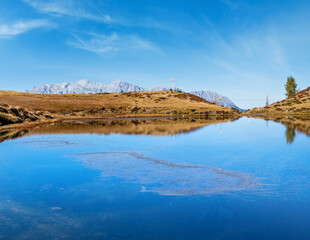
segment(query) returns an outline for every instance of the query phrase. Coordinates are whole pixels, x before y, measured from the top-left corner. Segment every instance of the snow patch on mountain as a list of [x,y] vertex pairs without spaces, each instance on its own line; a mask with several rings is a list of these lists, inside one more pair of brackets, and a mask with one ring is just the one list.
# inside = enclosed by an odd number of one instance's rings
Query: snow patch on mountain
[[189,92],[192,94],[200,97],[210,102],[214,102],[218,104],[219,105],[226,107],[232,107],[240,110],[243,111],[243,110],[236,106],[236,104],[227,97],[225,96],[223,96],[215,92],[210,91],[206,91],[200,90],[202,91],[195,91]]
[[59,94],[80,93],[102,93],[107,92],[105,93],[124,92],[145,91],[146,89],[139,87],[139,86],[118,80],[107,84],[92,82],[86,79],[83,79],[76,82],[59,83],[53,84],[44,84],[40,87],[33,87],[33,89],[27,92],[33,93],[50,94]]

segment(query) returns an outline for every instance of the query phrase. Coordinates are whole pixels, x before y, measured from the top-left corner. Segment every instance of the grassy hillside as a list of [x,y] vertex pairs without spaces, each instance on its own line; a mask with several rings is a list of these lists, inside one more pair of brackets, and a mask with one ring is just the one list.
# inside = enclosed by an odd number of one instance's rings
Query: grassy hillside
[[52,119],[53,117],[45,113],[37,111],[38,112],[29,111],[24,109],[20,107],[12,107],[8,105],[4,104],[0,104],[0,126],[17,123],[33,122],[35,121]]
[[310,115],[310,87],[288,98],[278,102],[272,104],[266,107],[256,108],[254,108],[245,112],[245,114],[252,114],[273,115]]
[[36,94],[8,91],[0,91],[0,104],[4,104],[19,107],[35,113],[38,112],[48,114],[55,118],[69,118],[116,117],[139,116],[160,116],[183,115],[216,114],[233,114],[240,113],[237,109],[223,107],[207,101],[192,94],[166,91],[148,92],[115,93],[93,94]]

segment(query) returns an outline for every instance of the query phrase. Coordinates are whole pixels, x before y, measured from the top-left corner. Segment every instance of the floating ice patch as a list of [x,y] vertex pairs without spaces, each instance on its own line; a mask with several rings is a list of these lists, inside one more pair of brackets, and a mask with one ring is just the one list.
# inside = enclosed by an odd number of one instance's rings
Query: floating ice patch
[[54,140],[28,140],[24,141],[18,142],[18,144],[28,145],[34,148],[55,148],[68,146],[75,145],[77,144],[68,141]]
[[63,209],[60,207],[54,206],[50,208],[52,209],[50,210],[58,211]]
[[117,177],[132,182],[142,184],[142,192],[155,192],[162,195],[188,195],[203,194],[218,193],[230,191],[235,191],[248,189],[257,186],[254,177],[250,174],[225,170],[217,168],[199,165],[175,163],[146,156],[133,152],[102,152],[96,153],[75,154],[74,156],[85,163],[92,168],[102,170],[102,177]]

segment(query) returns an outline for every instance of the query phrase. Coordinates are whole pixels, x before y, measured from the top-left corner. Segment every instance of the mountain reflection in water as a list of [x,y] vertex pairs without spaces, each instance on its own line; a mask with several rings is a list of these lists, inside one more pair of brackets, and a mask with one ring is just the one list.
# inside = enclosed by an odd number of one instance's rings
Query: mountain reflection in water
[[[216,124],[238,120],[240,117],[228,118],[214,118],[147,118],[125,119],[115,119],[111,120],[107,119],[91,119],[69,120],[64,120],[60,122],[52,123],[24,128],[15,128],[12,126],[9,128],[0,128],[0,142],[6,140],[18,138],[23,136],[53,134],[82,134],[86,133],[95,134],[115,134],[113,133],[140,135],[152,135],[156,136],[175,135],[187,133],[197,130],[209,125]],[[279,122],[287,127],[285,134],[284,134],[288,144],[292,144],[296,135],[296,131],[310,136],[310,117],[292,116],[288,117],[274,116],[264,117],[256,116],[254,117],[269,121]]]
[[284,116],[286,117],[280,116],[271,116],[265,117],[267,116],[263,117],[254,117],[266,120],[267,122],[270,121],[278,122],[286,126],[285,136],[287,144],[291,144],[293,143],[296,136],[296,132],[305,134],[310,137],[310,117],[308,116]]
[[183,133],[188,133],[199,129],[208,125],[215,124],[237,120],[238,117],[234,118],[168,118],[154,118],[156,119],[148,118],[124,119],[115,119],[111,120],[105,119],[91,119],[69,120],[64,120],[60,122],[45,124],[47,125],[39,125],[31,128],[19,129],[7,129],[0,130],[0,142],[5,140],[17,138],[23,136],[53,134],[81,134],[85,133],[104,134],[111,134],[115,133],[143,135],[155,135],[159,136],[170,135],[175,135]]

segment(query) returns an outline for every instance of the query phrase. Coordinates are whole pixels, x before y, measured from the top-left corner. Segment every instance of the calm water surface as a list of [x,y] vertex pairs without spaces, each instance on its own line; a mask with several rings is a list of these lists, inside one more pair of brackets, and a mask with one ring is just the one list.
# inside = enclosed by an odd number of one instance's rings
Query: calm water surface
[[295,126],[257,119],[244,118],[231,122],[192,120],[182,120],[126,121],[91,124],[82,123],[74,126],[63,124],[36,129],[23,133],[23,137],[4,141],[0,145],[0,239],[205,239],[310,239],[310,154],[309,121],[304,125],[299,123]]

